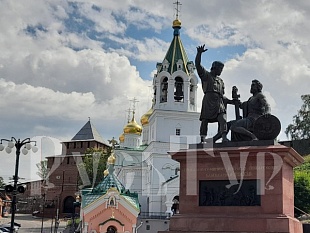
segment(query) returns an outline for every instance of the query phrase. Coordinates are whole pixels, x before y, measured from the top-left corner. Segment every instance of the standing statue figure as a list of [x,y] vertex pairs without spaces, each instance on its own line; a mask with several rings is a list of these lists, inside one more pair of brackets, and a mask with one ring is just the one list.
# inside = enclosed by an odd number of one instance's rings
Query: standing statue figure
[[219,77],[221,74],[224,67],[223,63],[219,61],[214,61],[211,68],[210,72],[205,69],[201,64],[201,54],[207,50],[204,45],[197,47],[197,54],[195,60],[195,65],[199,76],[201,80],[204,94],[200,118],[201,124],[200,128],[200,132],[201,142],[204,142],[207,135],[208,127],[208,123],[218,122],[218,133],[213,138],[214,143],[218,139],[222,137],[222,141],[228,141],[227,136],[227,130],[226,107],[224,93],[224,89],[225,89],[223,80]]
[[250,93],[253,95],[248,100],[240,104],[240,106],[243,110],[243,117],[245,118],[229,122],[231,133],[231,141],[238,141],[259,140],[253,132],[254,128],[254,123],[260,116],[265,115],[266,117],[270,116],[270,107],[267,102],[266,97],[262,94],[262,90],[263,86],[258,80],[253,80],[251,86]]

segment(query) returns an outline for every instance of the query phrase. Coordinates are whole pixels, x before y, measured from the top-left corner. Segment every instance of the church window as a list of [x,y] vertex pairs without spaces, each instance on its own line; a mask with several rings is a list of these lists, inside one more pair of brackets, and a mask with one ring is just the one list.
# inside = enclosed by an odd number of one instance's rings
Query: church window
[[74,142],[74,150],[76,147],[76,142]]
[[176,64],[177,64],[177,70],[182,70],[183,68],[183,61],[180,59],[179,59]]
[[160,103],[167,102],[168,86],[168,79],[169,78],[165,77],[162,82],[161,85],[161,93],[160,102],[162,102]]
[[176,102],[180,102],[183,101],[184,96],[183,87],[184,87],[183,83],[183,79],[180,77],[176,77],[175,80],[174,94],[174,98]]
[[146,225],[146,230],[150,230],[150,225]]
[[176,131],[176,135],[179,136],[181,135],[181,129],[177,128]]
[[108,207],[116,207],[116,200],[114,196],[111,196],[108,201]]
[[191,105],[195,105],[195,90],[192,78],[190,81],[190,103]]

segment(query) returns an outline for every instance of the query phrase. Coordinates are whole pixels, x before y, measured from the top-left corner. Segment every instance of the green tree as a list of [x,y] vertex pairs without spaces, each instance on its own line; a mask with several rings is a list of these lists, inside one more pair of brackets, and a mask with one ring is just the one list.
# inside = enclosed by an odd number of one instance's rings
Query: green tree
[[3,177],[0,177],[0,188],[5,188],[3,187],[7,184],[4,183]]
[[305,139],[306,139],[310,138],[310,94],[306,94],[308,95],[302,95],[301,98],[303,102],[303,103],[300,110],[298,111],[297,115],[293,116],[293,123],[288,125],[288,126],[285,131],[286,135],[291,137],[292,140]]
[[[91,184],[92,186],[93,182],[95,186],[101,182],[103,180],[104,176],[104,171],[106,168],[107,160],[110,154],[111,154],[111,149],[105,150],[101,149],[103,148],[97,149],[93,148],[89,148],[85,151],[85,155],[83,158],[83,162],[77,165],[81,168],[81,166],[85,168]],[[82,185],[82,182],[80,178],[79,184]]]
[[36,164],[37,168],[38,168],[38,172],[36,172],[37,176],[38,174],[39,176],[42,180],[46,180],[49,171],[47,167],[47,160],[43,160]]
[[310,213],[310,155],[307,156],[303,158],[305,158],[305,162],[301,165],[299,166],[294,169],[294,203],[295,207],[297,207],[295,210],[295,214],[297,217],[305,213]]

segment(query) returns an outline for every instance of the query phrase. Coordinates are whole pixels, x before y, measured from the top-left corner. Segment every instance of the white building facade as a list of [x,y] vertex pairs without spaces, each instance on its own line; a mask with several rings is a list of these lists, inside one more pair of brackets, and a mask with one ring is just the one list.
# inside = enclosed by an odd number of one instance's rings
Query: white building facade
[[[119,179],[128,190],[138,193],[141,209],[141,215],[145,214],[151,217],[160,213],[164,213],[167,217],[178,211],[177,209],[179,190],[179,163],[173,160],[167,152],[183,148],[187,148],[189,143],[196,143],[200,141],[199,132],[200,123],[199,118],[200,113],[197,112],[197,89],[198,79],[194,72],[195,68],[193,62],[188,60],[187,56],[180,37],[181,21],[177,19],[173,21],[173,39],[165,57],[161,63],[157,63],[157,72],[154,76],[153,83],[154,94],[152,108],[145,114],[141,117],[142,131],[140,125],[137,124],[133,115],[133,120],[124,127],[124,131],[120,138],[120,148],[116,149],[115,153],[116,157],[115,172]],[[142,229],[138,232],[144,232]],[[140,145],[136,144],[140,141]],[[163,223],[163,231],[165,226]]]

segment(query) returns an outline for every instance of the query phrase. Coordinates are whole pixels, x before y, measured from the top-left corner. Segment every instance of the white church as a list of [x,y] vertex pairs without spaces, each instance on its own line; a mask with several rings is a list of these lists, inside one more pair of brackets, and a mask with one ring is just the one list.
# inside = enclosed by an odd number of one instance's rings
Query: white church
[[149,231],[139,230],[139,232],[153,232],[166,229],[158,223],[152,225],[152,219],[164,219],[178,212],[179,192],[179,163],[173,160],[167,152],[176,150],[180,148],[187,148],[189,143],[195,143],[199,142],[199,129],[200,125],[199,114],[197,111],[197,90],[198,78],[194,72],[195,68],[194,63],[188,59],[180,37],[181,22],[177,17],[173,22],[173,38],[170,46],[162,62],[157,64],[157,73],[154,75],[153,84],[154,95],[151,109],[140,118],[141,126],[137,123],[133,112],[132,119],[124,128],[123,132],[119,138],[120,146],[115,151],[116,160],[115,167],[115,174],[125,187],[131,191],[138,193],[141,211],[141,219],[150,219],[144,224],[149,226]]

